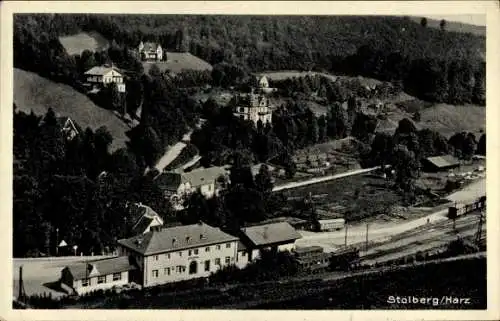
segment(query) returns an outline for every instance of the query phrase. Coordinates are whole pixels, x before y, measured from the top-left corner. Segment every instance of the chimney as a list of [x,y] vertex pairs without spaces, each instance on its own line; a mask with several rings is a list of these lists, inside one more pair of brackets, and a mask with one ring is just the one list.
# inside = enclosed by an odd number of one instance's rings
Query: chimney
[[264,239],[267,239],[268,237],[268,226],[266,226],[264,227],[264,231],[263,235]]

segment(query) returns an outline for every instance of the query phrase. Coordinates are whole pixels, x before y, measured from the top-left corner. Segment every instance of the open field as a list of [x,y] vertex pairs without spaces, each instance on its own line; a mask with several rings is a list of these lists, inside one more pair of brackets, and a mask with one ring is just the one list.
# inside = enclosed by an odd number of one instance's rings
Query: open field
[[23,266],[23,281],[26,294],[29,295],[49,293],[54,297],[65,295],[64,293],[50,289],[50,288],[44,285],[57,281],[60,277],[61,270],[66,266],[78,264],[86,261],[97,260],[106,257],[100,256],[95,256],[93,257],[64,257],[42,258],[25,258],[13,259],[13,295],[17,296],[19,287],[19,267]]
[[[469,33],[480,36],[486,37],[486,27],[453,21],[446,21],[446,29],[447,31],[463,33]],[[429,17],[427,17],[427,27],[433,28],[440,29],[440,22],[441,20]],[[412,16],[410,19],[418,23],[420,23],[422,17],[416,17]]]
[[478,135],[480,129],[486,130],[486,107],[471,105],[458,106],[443,104],[439,104],[421,111],[421,122],[417,123],[421,127],[435,129],[444,135],[449,136],[457,132],[464,131],[470,131]]
[[71,117],[83,129],[89,127],[94,131],[100,127],[105,126],[111,134],[114,139],[109,149],[112,151],[125,146],[128,139],[126,132],[130,129],[127,124],[117,117],[113,112],[97,106],[86,96],[67,85],[56,83],[40,76],[34,73],[25,71],[20,69],[14,69],[14,102],[19,110],[29,114],[32,110],[36,115],[44,115],[50,107],[58,115]]
[[373,87],[374,86],[382,83],[382,81],[376,79],[365,77],[360,76],[356,77],[352,76],[345,76],[333,75],[329,73],[310,71],[285,70],[287,71],[269,71],[258,73],[258,76],[266,76],[270,80],[274,81],[278,81],[290,78],[296,78],[308,76],[322,76],[328,78],[334,82],[339,81],[350,81],[355,80],[359,82],[363,86]]
[[97,32],[82,32],[77,34],[69,36],[59,37],[59,40],[69,55],[81,54],[84,50],[97,51],[103,50],[109,48],[109,41]]
[[258,76],[265,76],[270,80],[274,81],[278,81],[290,78],[297,77],[313,76],[317,75],[324,76],[332,80],[332,81],[336,81],[337,77],[333,75],[325,73],[309,71],[308,71],[287,70],[289,71],[269,71],[258,73]]
[[[467,105],[459,106],[444,104],[438,104],[427,108],[420,109],[421,119],[419,122],[415,122],[415,126],[419,129],[429,128],[437,131],[448,138],[457,132],[466,131],[474,133],[476,136],[480,134],[480,130],[484,130],[486,126],[486,108],[474,105]],[[398,126],[398,122],[404,118],[412,119],[413,114],[400,109],[394,109],[388,113],[387,119],[379,121],[376,131],[383,132],[393,133]]]
[[147,74],[152,65],[157,65],[162,72],[168,70],[174,73],[180,72],[184,70],[211,71],[212,67],[209,63],[196,56],[195,56],[188,52],[184,53],[176,52],[166,52],[167,57],[167,61],[155,62],[143,62],[144,72]]
[[389,212],[389,209],[393,206],[401,203],[402,197],[385,185],[384,180],[367,174],[362,174],[351,176],[316,184],[304,186],[282,192],[288,197],[304,197],[310,194],[315,195],[326,195],[320,199],[314,201],[315,208],[327,210],[332,207],[338,207],[342,209],[338,214],[345,215],[347,221],[353,221]]

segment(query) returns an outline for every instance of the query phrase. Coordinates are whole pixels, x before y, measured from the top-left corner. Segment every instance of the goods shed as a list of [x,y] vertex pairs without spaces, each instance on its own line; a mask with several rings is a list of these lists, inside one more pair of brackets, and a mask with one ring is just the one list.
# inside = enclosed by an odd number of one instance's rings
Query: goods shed
[[457,159],[450,155],[444,155],[440,156],[429,157],[422,160],[423,170],[427,172],[435,172],[444,171],[460,167],[460,163]]

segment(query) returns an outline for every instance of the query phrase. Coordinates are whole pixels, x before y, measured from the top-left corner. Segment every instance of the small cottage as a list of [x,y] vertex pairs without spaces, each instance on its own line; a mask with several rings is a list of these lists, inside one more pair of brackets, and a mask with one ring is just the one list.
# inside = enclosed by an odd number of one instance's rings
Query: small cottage
[[134,270],[136,267],[132,265],[127,256],[121,256],[113,258],[94,261],[73,266],[68,266],[63,269],[61,273],[60,283],[63,288],[67,288],[75,294],[79,295],[93,291],[109,289],[115,286],[120,286],[129,283],[129,271]]

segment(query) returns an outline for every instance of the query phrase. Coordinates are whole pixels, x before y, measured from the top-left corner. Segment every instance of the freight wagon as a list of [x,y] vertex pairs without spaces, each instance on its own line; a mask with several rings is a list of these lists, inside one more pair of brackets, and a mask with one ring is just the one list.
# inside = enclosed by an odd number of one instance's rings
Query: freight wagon
[[314,225],[315,225],[316,232],[317,231],[323,232],[326,231],[334,231],[343,229],[345,226],[345,219],[341,218],[338,218],[334,219],[321,219],[316,221]]
[[320,273],[335,270],[348,270],[359,263],[359,250],[356,248],[348,248],[326,254],[321,246],[310,246],[308,247],[296,248],[294,251],[294,258],[298,266],[301,273],[309,274]]
[[478,199],[470,203],[462,204],[456,204],[455,206],[449,207],[448,212],[448,218],[453,219],[477,210],[482,210],[486,208],[486,196],[483,196]]

